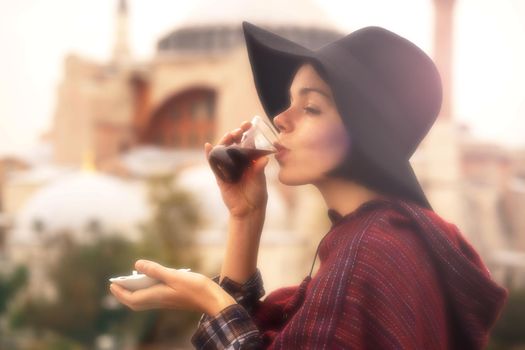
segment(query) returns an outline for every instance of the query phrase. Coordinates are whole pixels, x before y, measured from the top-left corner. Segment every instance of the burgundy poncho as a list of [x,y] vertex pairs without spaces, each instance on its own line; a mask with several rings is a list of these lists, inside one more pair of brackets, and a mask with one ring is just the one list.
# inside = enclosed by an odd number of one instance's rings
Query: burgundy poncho
[[406,201],[381,199],[368,202],[350,214],[336,221],[321,243],[319,249],[320,267],[314,278],[306,277],[300,285],[276,290],[260,301],[262,287],[259,273],[242,286],[226,278],[221,285],[236,298],[238,304],[229,307],[214,317],[203,317],[192,340],[198,349],[464,349],[480,349],[486,345],[490,329],[495,322],[506,298],[506,291],[491,280],[489,272],[476,253],[455,226],[446,222],[433,212]]

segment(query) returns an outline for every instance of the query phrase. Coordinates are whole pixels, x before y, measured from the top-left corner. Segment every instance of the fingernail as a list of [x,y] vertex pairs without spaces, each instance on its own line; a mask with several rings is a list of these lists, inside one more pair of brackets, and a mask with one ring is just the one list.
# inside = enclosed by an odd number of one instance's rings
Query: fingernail
[[138,269],[142,269],[144,267],[145,263],[145,261],[143,260],[138,260],[135,265],[136,268]]

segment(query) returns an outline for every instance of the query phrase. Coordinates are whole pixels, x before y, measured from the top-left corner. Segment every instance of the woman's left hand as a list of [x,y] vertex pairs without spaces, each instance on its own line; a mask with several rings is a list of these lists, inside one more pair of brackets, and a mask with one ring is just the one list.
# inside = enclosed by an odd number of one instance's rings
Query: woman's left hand
[[209,278],[198,273],[183,271],[165,267],[155,262],[144,260],[138,260],[135,264],[135,269],[139,272],[162,282],[148,288],[138,290],[133,292],[113,283],[110,286],[110,291],[119,301],[135,311],[153,309],[177,309],[197,311],[203,313],[213,316],[228,306],[236,303],[234,299],[217,284]]

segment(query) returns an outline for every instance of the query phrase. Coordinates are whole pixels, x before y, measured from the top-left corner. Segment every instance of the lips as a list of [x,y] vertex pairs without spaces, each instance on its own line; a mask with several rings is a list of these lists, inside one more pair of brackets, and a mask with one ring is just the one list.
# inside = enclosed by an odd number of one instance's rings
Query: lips
[[275,159],[279,162],[281,162],[285,156],[289,153],[290,150],[284,146],[279,143],[275,143],[274,145],[277,151],[277,152],[275,155]]

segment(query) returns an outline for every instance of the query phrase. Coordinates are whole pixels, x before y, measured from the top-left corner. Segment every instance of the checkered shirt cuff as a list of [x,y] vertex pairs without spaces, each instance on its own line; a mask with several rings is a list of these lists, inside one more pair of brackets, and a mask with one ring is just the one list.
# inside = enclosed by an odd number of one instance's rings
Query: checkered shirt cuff
[[[218,284],[229,294],[235,299],[238,304],[242,305],[250,315],[261,297],[264,296],[265,292],[263,285],[262,277],[259,269],[257,269],[255,273],[243,284],[238,283],[226,277],[219,283],[220,275],[215,276],[212,280]],[[210,317],[206,314],[203,314],[200,319],[199,324],[200,324]]]
[[192,337],[191,341],[194,347],[199,350],[215,350],[224,349],[228,350],[249,349],[261,349],[262,346],[259,332],[247,311],[240,304],[234,304],[227,307],[220,312],[216,316],[207,318],[204,322],[200,323],[195,333]]
[[[259,270],[257,269],[255,273],[243,284],[238,283],[225,276],[219,285],[227,292],[241,305],[242,305],[250,314],[261,297],[264,296],[265,292],[261,275]],[[213,279],[217,284],[220,276],[216,276]]]

